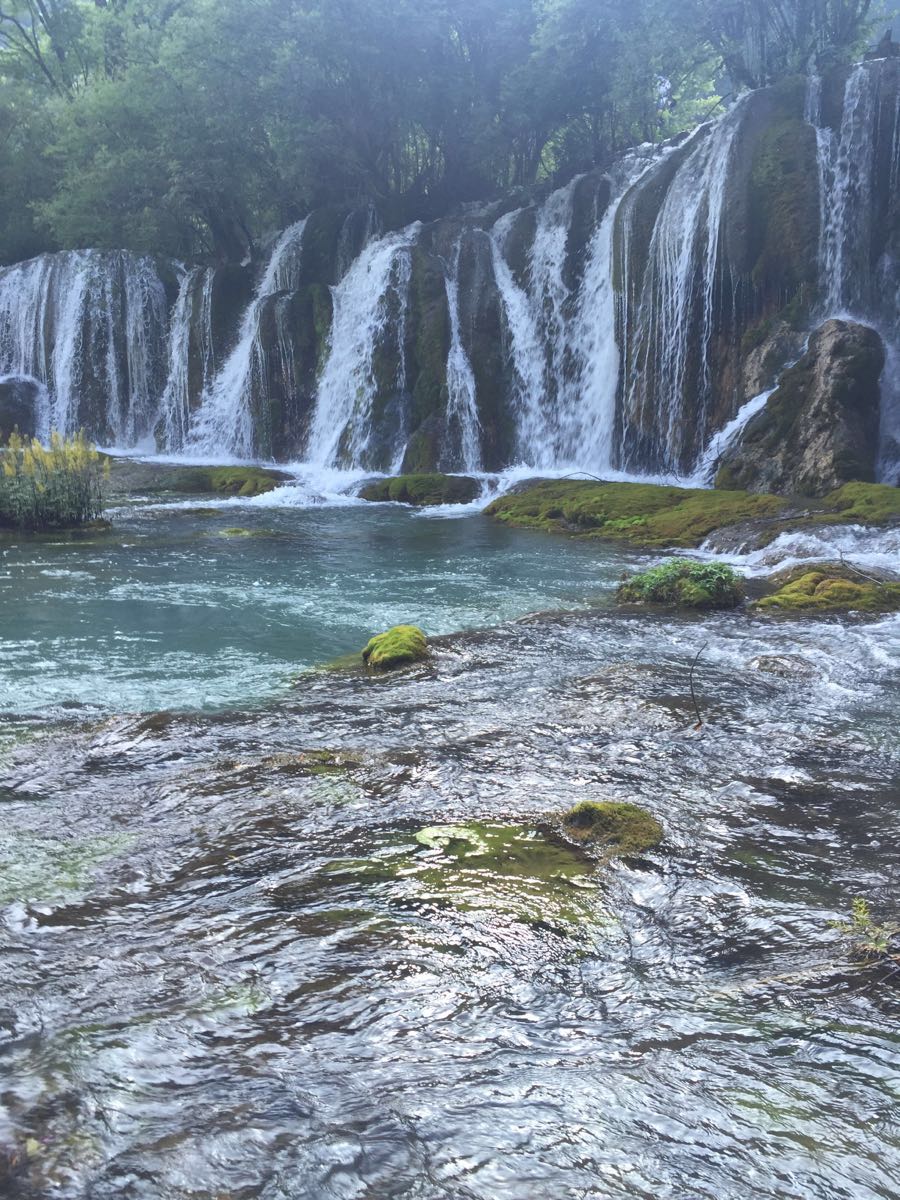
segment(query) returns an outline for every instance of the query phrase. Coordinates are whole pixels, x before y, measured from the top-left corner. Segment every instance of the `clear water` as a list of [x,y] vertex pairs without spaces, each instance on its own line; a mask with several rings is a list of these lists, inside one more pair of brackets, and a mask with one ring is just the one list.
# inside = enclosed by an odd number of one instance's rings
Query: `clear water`
[[[0,767],[0,1195],[26,1200],[637,1200],[894,1200],[900,1166],[898,972],[855,964],[832,924],[863,894],[879,916],[893,916],[900,860],[900,616],[864,621],[621,613],[606,602],[625,560],[596,545],[500,529],[474,512],[453,521],[382,507],[287,507],[225,504],[214,517],[172,508],[131,512],[113,540],[6,548],[3,586],[5,706],[43,719],[4,718]],[[560,812],[583,798],[639,801],[666,826],[664,845],[641,859],[597,867],[563,849],[553,831]],[[437,642],[430,662],[385,678],[311,671],[289,688],[302,666],[359,646],[371,629],[414,618],[431,632],[470,627]],[[347,755],[344,770],[309,770],[309,750]],[[696,690],[704,725],[697,731],[688,675],[699,650]],[[490,864],[478,847],[499,837],[508,851]],[[235,525],[269,531],[257,539],[219,536]],[[119,709],[181,708],[178,714],[122,714]]]
[[[52,538],[0,545],[0,712],[30,713],[73,703],[108,711],[197,710],[250,705],[282,695],[300,671],[361,648],[372,634],[399,623],[416,622],[432,635],[495,624],[537,609],[574,608],[602,599],[622,569],[622,559],[565,539],[546,540],[500,526],[475,513],[452,520],[428,517],[394,506],[296,507],[226,504],[197,516],[197,506],[121,510],[115,517],[115,533],[87,543]],[[228,536],[236,528],[255,536]]]

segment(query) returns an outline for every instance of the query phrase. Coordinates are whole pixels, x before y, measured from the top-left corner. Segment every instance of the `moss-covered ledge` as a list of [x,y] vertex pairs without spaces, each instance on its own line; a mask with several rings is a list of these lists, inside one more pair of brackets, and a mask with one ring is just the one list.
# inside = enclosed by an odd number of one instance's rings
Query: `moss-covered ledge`
[[481,485],[478,480],[465,476],[447,475],[439,473],[419,473],[402,475],[376,480],[365,484],[360,490],[359,495],[361,499],[374,502],[396,502],[419,506],[431,506],[447,504],[462,504],[471,502],[481,494]]
[[857,570],[845,564],[829,563],[816,563],[792,568],[771,578],[777,589],[771,594],[756,601],[753,607],[756,612],[771,613],[838,613],[842,612],[881,613],[900,611],[900,580],[885,578]]
[[493,501],[485,510],[488,515],[508,525],[584,537],[617,540],[648,549],[700,546],[712,532],[732,527],[758,528],[762,545],[772,541],[780,533],[812,525],[857,523],[876,525],[900,523],[900,488],[877,484],[850,483],[818,501],[743,491],[701,489],[639,483],[613,483],[576,480],[538,480],[522,485]]

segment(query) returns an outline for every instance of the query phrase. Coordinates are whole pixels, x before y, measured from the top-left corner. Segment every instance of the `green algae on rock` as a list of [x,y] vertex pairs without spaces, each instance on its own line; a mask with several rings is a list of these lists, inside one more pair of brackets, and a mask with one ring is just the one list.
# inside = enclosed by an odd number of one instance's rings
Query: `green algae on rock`
[[439,909],[511,918],[526,923],[563,927],[597,920],[594,863],[583,851],[553,836],[552,832],[531,826],[485,821],[468,821],[464,823],[429,826],[410,835],[398,835],[388,839],[368,858],[335,862],[328,873],[358,878],[386,900],[394,917],[405,910],[430,912]]
[[771,518],[788,509],[788,502],[782,497],[738,491],[725,491],[636,483],[604,483],[576,480],[538,480],[494,500],[486,510],[487,514],[506,524],[591,537],[622,540],[647,549],[671,546],[696,547],[716,528],[756,519]]
[[663,840],[664,832],[662,825],[653,817],[639,806],[625,802],[601,801],[583,801],[572,808],[564,817],[563,826],[566,833],[579,841],[595,844],[611,856],[631,856],[653,848]]
[[743,601],[743,588],[740,578],[729,565],[717,562],[705,563],[683,559],[670,559],[658,566],[624,580],[617,592],[619,602],[644,603],[710,609],[729,609],[737,607]]
[[363,662],[372,670],[388,670],[394,667],[422,660],[427,656],[427,640],[422,630],[412,625],[398,625],[381,634],[373,636],[362,651]]
[[427,506],[468,503],[480,496],[481,488],[479,481],[471,477],[429,473],[403,475],[377,480],[366,484],[359,492],[360,499],[376,502],[398,502],[418,506]]
[[831,564],[822,564],[813,569],[802,567],[783,573],[778,581],[780,585],[776,592],[757,601],[754,605],[754,610],[768,612],[849,612],[853,611],[873,613],[900,611],[900,583],[857,575],[847,568]]

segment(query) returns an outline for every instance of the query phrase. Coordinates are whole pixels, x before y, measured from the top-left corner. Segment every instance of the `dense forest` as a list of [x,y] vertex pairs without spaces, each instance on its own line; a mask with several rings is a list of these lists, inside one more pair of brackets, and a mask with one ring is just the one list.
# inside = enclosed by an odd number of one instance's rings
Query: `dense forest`
[[433,217],[459,204],[602,164],[631,144],[670,137],[716,111],[733,93],[803,68],[810,57],[854,54],[881,13],[870,0],[687,0],[678,6],[654,0],[210,0],[2,0],[0,21],[0,264],[17,261],[46,250],[84,246],[124,247],[196,258],[241,259],[265,231],[284,226],[318,204],[378,201],[400,221]]

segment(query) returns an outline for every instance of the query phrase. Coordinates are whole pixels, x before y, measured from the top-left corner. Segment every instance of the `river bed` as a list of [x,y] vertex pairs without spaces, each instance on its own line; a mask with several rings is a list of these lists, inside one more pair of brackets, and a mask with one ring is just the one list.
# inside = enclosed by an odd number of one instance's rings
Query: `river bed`
[[[105,1200],[529,1200],[622,1197],[894,1197],[899,1166],[897,984],[883,969],[854,966],[836,928],[858,894],[880,911],[894,902],[900,854],[900,618],[807,620],[621,613],[611,604],[615,580],[639,555],[497,527],[475,512],[451,521],[384,507],[295,509],[247,505],[209,514],[153,506],[121,516],[115,537],[86,544],[44,541],[5,550],[2,675],[7,745],[0,766],[0,916],[6,979],[0,1004],[0,1189],[15,1197]],[[666,842],[643,858],[598,866],[559,838],[558,815],[583,798],[640,802],[665,824]],[[441,636],[428,663],[384,679],[310,669],[402,618]],[[700,650],[695,682],[702,729],[690,695],[689,667]]]

